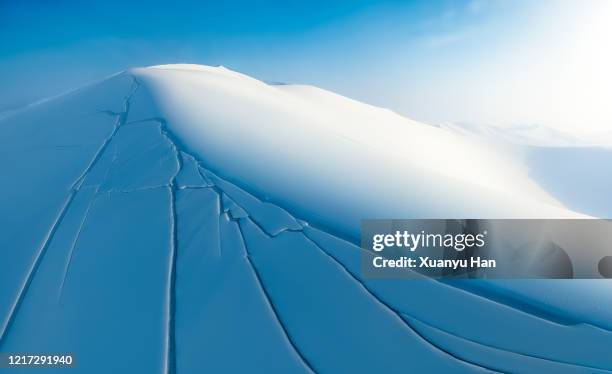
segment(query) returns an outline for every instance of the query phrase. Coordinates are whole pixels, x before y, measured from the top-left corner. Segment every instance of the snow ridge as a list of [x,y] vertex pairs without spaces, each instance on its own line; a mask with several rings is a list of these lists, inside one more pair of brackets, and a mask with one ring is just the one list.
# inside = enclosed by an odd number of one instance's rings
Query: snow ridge
[[[219,109],[216,95],[199,103],[201,112],[184,114],[185,104],[175,100],[172,87],[161,102],[160,82],[168,77],[203,77],[212,91],[233,85],[250,90],[291,105],[355,108],[356,103],[310,89],[306,92],[291,86],[273,87],[224,69],[191,67],[160,67],[113,77],[110,81],[64,98],[48,101],[0,122],[21,149],[41,149],[54,155],[53,173],[69,170],[57,183],[59,192],[40,194],[45,201],[27,205],[28,196],[14,191],[28,217],[39,214],[41,228],[19,233],[17,224],[7,223],[17,234],[0,240],[0,249],[16,247],[23,256],[22,266],[0,265],[0,275],[18,291],[14,295],[0,289],[0,312],[4,316],[0,337],[0,349],[17,352],[28,347],[64,347],[83,357],[78,369],[95,374],[127,369],[133,372],[246,372],[256,367],[266,372],[301,373],[326,372],[404,372],[408,370],[456,372],[515,371],[528,365],[540,371],[571,372],[612,370],[612,359],[604,352],[612,343],[608,314],[584,313],[574,307],[555,303],[554,287],[546,289],[547,301],[523,295],[521,302],[558,310],[576,324],[559,324],[523,307],[511,298],[497,299],[425,278],[408,282],[387,282],[361,278],[359,269],[362,250],[355,242],[352,222],[368,212],[403,216],[415,208],[431,209],[431,199],[423,205],[406,204],[397,209],[384,202],[398,202],[394,182],[419,190],[415,181],[380,179],[374,185],[358,174],[342,184],[305,164],[298,175],[258,174],[269,168],[287,172],[284,157],[294,166],[305,160],[286,144],[274,144],[275,159],[255,144],[283,135],[292,139],[296,130],[306,143],[314,141],[299,129],[273,134],[265,124],[278,118],[253,112],[252,125],[242,124],[242,117],[218,118],[206,111],[236,112],[265,107],[268,103],[232,102]],[[353,150],[356,157],[376,157],[376,144],[365,144],[369,135],[359,123],[352,134],[344,122],[333,128],[320,125],[328,120],[310,116],[318,136]],[[54,126],[66,126],[67,131],[38,139],[33,135],[44,129],[29,117],[38,113],[59,113]],[[132,351],[135,359],[89,365],[110,343],[122,352]],[[359,204],[352,211],[336,200],[347,199],[336,190],[348,183],[371,192],[369,200],[361,203],[359,192],[344,202]],[[7,169],[26,185],[36,185],[38,176]],[[498,192],[471,185],[477,192],[461,189],[456,193],[489,194],[499,200]],[[434,181],[444,181],[418,166],[410,170]],[[526,342],[516,326],[528,326],[535,336]],[[585,286],[568,293],[560,287],[562,296],[585,297]],[[36,206],[59,207],[47,216],[37,213]],[[605,306],[609,289],[602,287],[596,302]],[[368,107],[359,114],[377,119],[381,112]],[[547,212],[573,215],[571,211],[557,207]],[[284,187],[267,190],[264,179]],[[392,367],[385,364],[396,357],[407,357]],[[41,244],[32,247],[27,237],[35,235]],[[346,167],[355,166],[341,153],[331,153],[347,162]],[[416,135],[431,134],[416,124]],[[122,99],[120,103],[104,99],[111,94]],[[572,341],[584,342],[582,350],[575,350]],[[294,176],[308,186],[291,185]],[[10,199],[2,199],[0,207],[10,207]],[[48,153],[34,153],[37,163]],[[504,213],[494,206],[486,213]],[[79,144],[81,148],[65,148],[65,144]],[[388,210],[370,210],[378,204]]]

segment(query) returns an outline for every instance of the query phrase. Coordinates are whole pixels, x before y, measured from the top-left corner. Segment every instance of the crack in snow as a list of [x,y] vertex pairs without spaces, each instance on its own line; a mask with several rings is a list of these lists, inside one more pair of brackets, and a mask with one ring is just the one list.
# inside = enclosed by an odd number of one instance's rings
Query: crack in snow
[[170,244],[167,289],[166,312],[165,349],[164,366],[164,374],[172,374],[176,373],[176,338],[175,325],[176,303],[176,281],[178,246],[178,234],[176,204],[176,178],[183,166],[181,157],[176,143],[166,127],[166,120],[159,120],[159,129],[161,136],[165,137],[172,147],[176,163],[176,170],[170,180],[169,186],[167,186],[170,202],[170,231],[171,237]]
[[98,113],[106,114],[112,116],[117,116],[121,115],[121,112],[117,112],[112,110],[99,110]]
[[266,302],[272,311],[275,318],[282,330],[289,343],[295,352],[300,358],[304,364],[311,372],[316,373],[316,371],[310,362],[303,354],[297,346],[297,344],[291,336],[286,326],[282,321],[278,312],[262,280],[259,272],[253,262],[249,251],[249,247],[245,238],[241,223],[242,218],[237,220],[229,219],[237,223],[238,230],[246,252],[245,258],[253,271],[259,286],[265,297]]
[[177,188],[179,189],[177,190],[190,190],[207,189],[211,189],[211,186],[181,186]]
[[171,235],[170,242],[169,261],[167,283],[166,318],[164,365],[164,374],[174,374],[176,371],[176,341],[175,324],[176,302],[176,275],[178,248],[177,231],[176,198],[174,183],[168,188],[170,203],[170,213],[171,225],[170,229]]
[[171,185],[169,184],[164,184],[160,185],[156,185],[129,189],[122,190],[124,189],[111,189],[103,191],[96,191],[97,196],[98,195],[107,194],[117,193],[122,194],[126,194],[145,191],[163,189],[171,187]]
[[89,201],[84,216],[80,222],[77,232],[73,240],[69,251],[67,260],[64,269],[62,279],[59,290],[58,297],[58,301],[61,300],[63,293],[65,283],[68,277],[69,272],[72,261],[73,255],[82,233],[83,228],[89,217],[89,214],[95,200],[95,194],[97,194],[97,190]]
[[[401,315],[404,320],[406,319],[415,321],[423,325],[447,335],[452,336],[463,341],[466,341],[481,346],[489,348],[494,350],[525,357],[562,365],[566,365],[578,368],[584,368],[609,372],[609,369],[573,363],[551,359],[531,354],[527,354],[504,348],[502,348],[492,345],[479,342],[475,340],[458,335],[419,319],[402,312]],[[409,324],[416,330],[419,330],[409,321],[405,321]]]
[[[111,163],[100,183],[94,188],[96,188],[93,194],[88,203],[84,216],[80,222],[78,230],[76,235],[73,241],[70,249],[68,255],[62,278],[58,295],[58,301],[60,301],[63,294],[65,283],[68,277],[70,268],[72,263],[72,259],[83,229],[86,222],[89,216],[90,211],[96,198],[100,195],[100,188],[104,183],[107,179],[118,156],[115,149]],[[76,191],[80,191],[80,188]]]
[[3,324],[0,334],[0,348],[5,341],[8,332],[14,321],[15,317],[21,306],[36,273],[57,231],[81,186],[85,178],[98,161],[120,126],[125,122],[130,103],[130,99],[139,86],[138,82],[134,79],[132,86],[130,90],[124,99],[124,111],[118,115],[111,133],[105,140],[81,175],[74,181],[69,190],[68,196],[50,228],[47,233],[42,244],[39,248],[23,282],[20,288],[17,296],[10,308],[9,313]]
[[87,167],[71,187],[73,189],[80,185],[88,174],[99,160],[106,149],[118,131],[120,127],[125,124],[129,110],[130,106],[130,101],[135,92],[139,88],[140,84],[134,79],[134,81],[131,90],[125,98],[124,103],[124,112],[118,113],[116,122],[111,133],[105,140]]
[[[301,352],[289,333],[287,328],[282,321],[276,308],[273,303],[267,290],[264,285],[259,272],[253,262],[248,248],[249,248],[241,226],[241,218],[232,218],[227,212],[222,209],[219,209],[219,218],[221,218],[224,213],[228,218],[229,220],[236,223],[240,235],[240,239],[244,247],[245,251],[244,257],[249,265],[257,281],[259,288],[262,292],[266,303],[272,312],[276,322],[278,323],[283,333],[289,344],[303,363],[312,373],[316,373],[316,372],[310,363]],[[222,207],[222,196],[225,192],[216,185],[212,184],[209,188],[216,193],[220,205],[218,206]],[[251,222],[253,222],[249,217],[245,217]]]
[[31,265],[16,298],[13,303],[0,333],[0,348],[5,341],[5,339],[7,334],[14,321],[16,315],[30,286],[33,279],[47,250],[76,195],[76,190],[71,190],[66,200],[46,236],[42,244],[38,250],[34,260]]

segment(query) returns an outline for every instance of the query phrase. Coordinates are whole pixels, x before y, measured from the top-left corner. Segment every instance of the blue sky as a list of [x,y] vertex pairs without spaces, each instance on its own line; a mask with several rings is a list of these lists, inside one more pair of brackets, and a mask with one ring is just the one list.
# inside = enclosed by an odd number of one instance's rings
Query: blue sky
[[[225,66],[263,80],[313,84],[365,102],[390,108],[404,115],[430,123],[462,121],[508,125],[537,123],[560,128],[574,127],[586,117],[594,130],[604,130],[612,117],[600,97],[608,93],[604,85],[609,77],[591,73],[586,77],[579,76],[592,69],[591,62],[597,60],[602,73],[609,54],[605,51],[610,29],[602,26],[579,39],[582,31],[596,16],[609,10],[602,0],[575,2],[569,0],[515,1],[489,0],[389,1],[357,0],[333,1],[149,1],[145,3],[110,0],[89,2],[61,0],[56,1],[0,0],[0,110],[12,108],[80,86],[129,67],[181,62]],[[593,34],[602,39],[590,47],[585,40],[593,40]],[[577,104],[579,108],[559,113],[559,108],[573,106]],[[567,57],[579,49],[583,58]]]

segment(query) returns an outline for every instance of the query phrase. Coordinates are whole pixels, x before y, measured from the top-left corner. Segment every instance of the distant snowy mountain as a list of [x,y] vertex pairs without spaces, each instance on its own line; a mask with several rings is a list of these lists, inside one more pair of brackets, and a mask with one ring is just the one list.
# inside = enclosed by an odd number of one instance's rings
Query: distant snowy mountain
[[468,285],[430,280],[364,280],[360,271],[359,224],[362,218],[576,218],[612,216],[611,150],[604,148],[550,148],[504,145],[415,122],[391,112],[309,86],[268,84],[226,69],[192,65],[171,65],[129,70],[98,83],[0,117],[0,165],[4,178],[0,198],[0,254],[0,352],[74,352],[77,372],[185,373],[312,372],[329,373],[482,372],[603,372],[611,370],[612,286],[609,281],[474,281]]

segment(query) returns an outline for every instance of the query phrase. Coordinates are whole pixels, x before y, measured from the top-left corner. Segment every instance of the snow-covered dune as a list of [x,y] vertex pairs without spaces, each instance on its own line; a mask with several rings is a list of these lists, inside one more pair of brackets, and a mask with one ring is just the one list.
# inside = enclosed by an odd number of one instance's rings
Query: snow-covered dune
[[558,201],[530,179],[528,168],[509,148],[506,152],[484,142],[456,135],[407,119],[387,110],[363,104],[314,87],[285,85],[268,85],[246,76],[221,68],[215,68],[172,65],[133,70],[151,98],[136,101],[151,109],[147,116],[165,118],[185,147],[200,157],[210,169],[290,209],[303,218],[316,217],[321,223],[357,238],[360,219],[366,217],[444,218],[463,217],[572,217]]
[[612,174],[610,166],[612,162],[612,134],[606,133],[586,135],[571,134],[537,125],[502,128],[461,123],[462,124],[446,124],[439,127],[454,133],[496,144],[503,148],[512,149],[514,154],[520,154],[521,163],[527,166],[529,178],[535,182],[569,209],[596,217],[612,218],[612,200],[609,195],[612,190]]
[[[523,371],[542,372],[602,372],[612,369],[612,317],[612,284],[607,281],[552,281],[444,283],[433,280],[364,280],[360,274],[359,221],[364,218],[582,218],[593,214],[590,208],[596,201],[582,198],[582,210],[574,196],[557,188],[566,176],[553,170],[540,179],[524,150],[485,141],[415,122],[388,111],[309,86],[270,85],[227,69],[190,65],[170,65],[131,70],[62,96],[33,105],[0,118],[0,165],[5,179],[0,188],[0,254],[0,352],[74,352],[79,372],[185,373],[210,372],[322,373]],[[600,164],[590,180],[608,183],[608,175]],[[539,168],[552,168],[550,159],[537,158]]]

